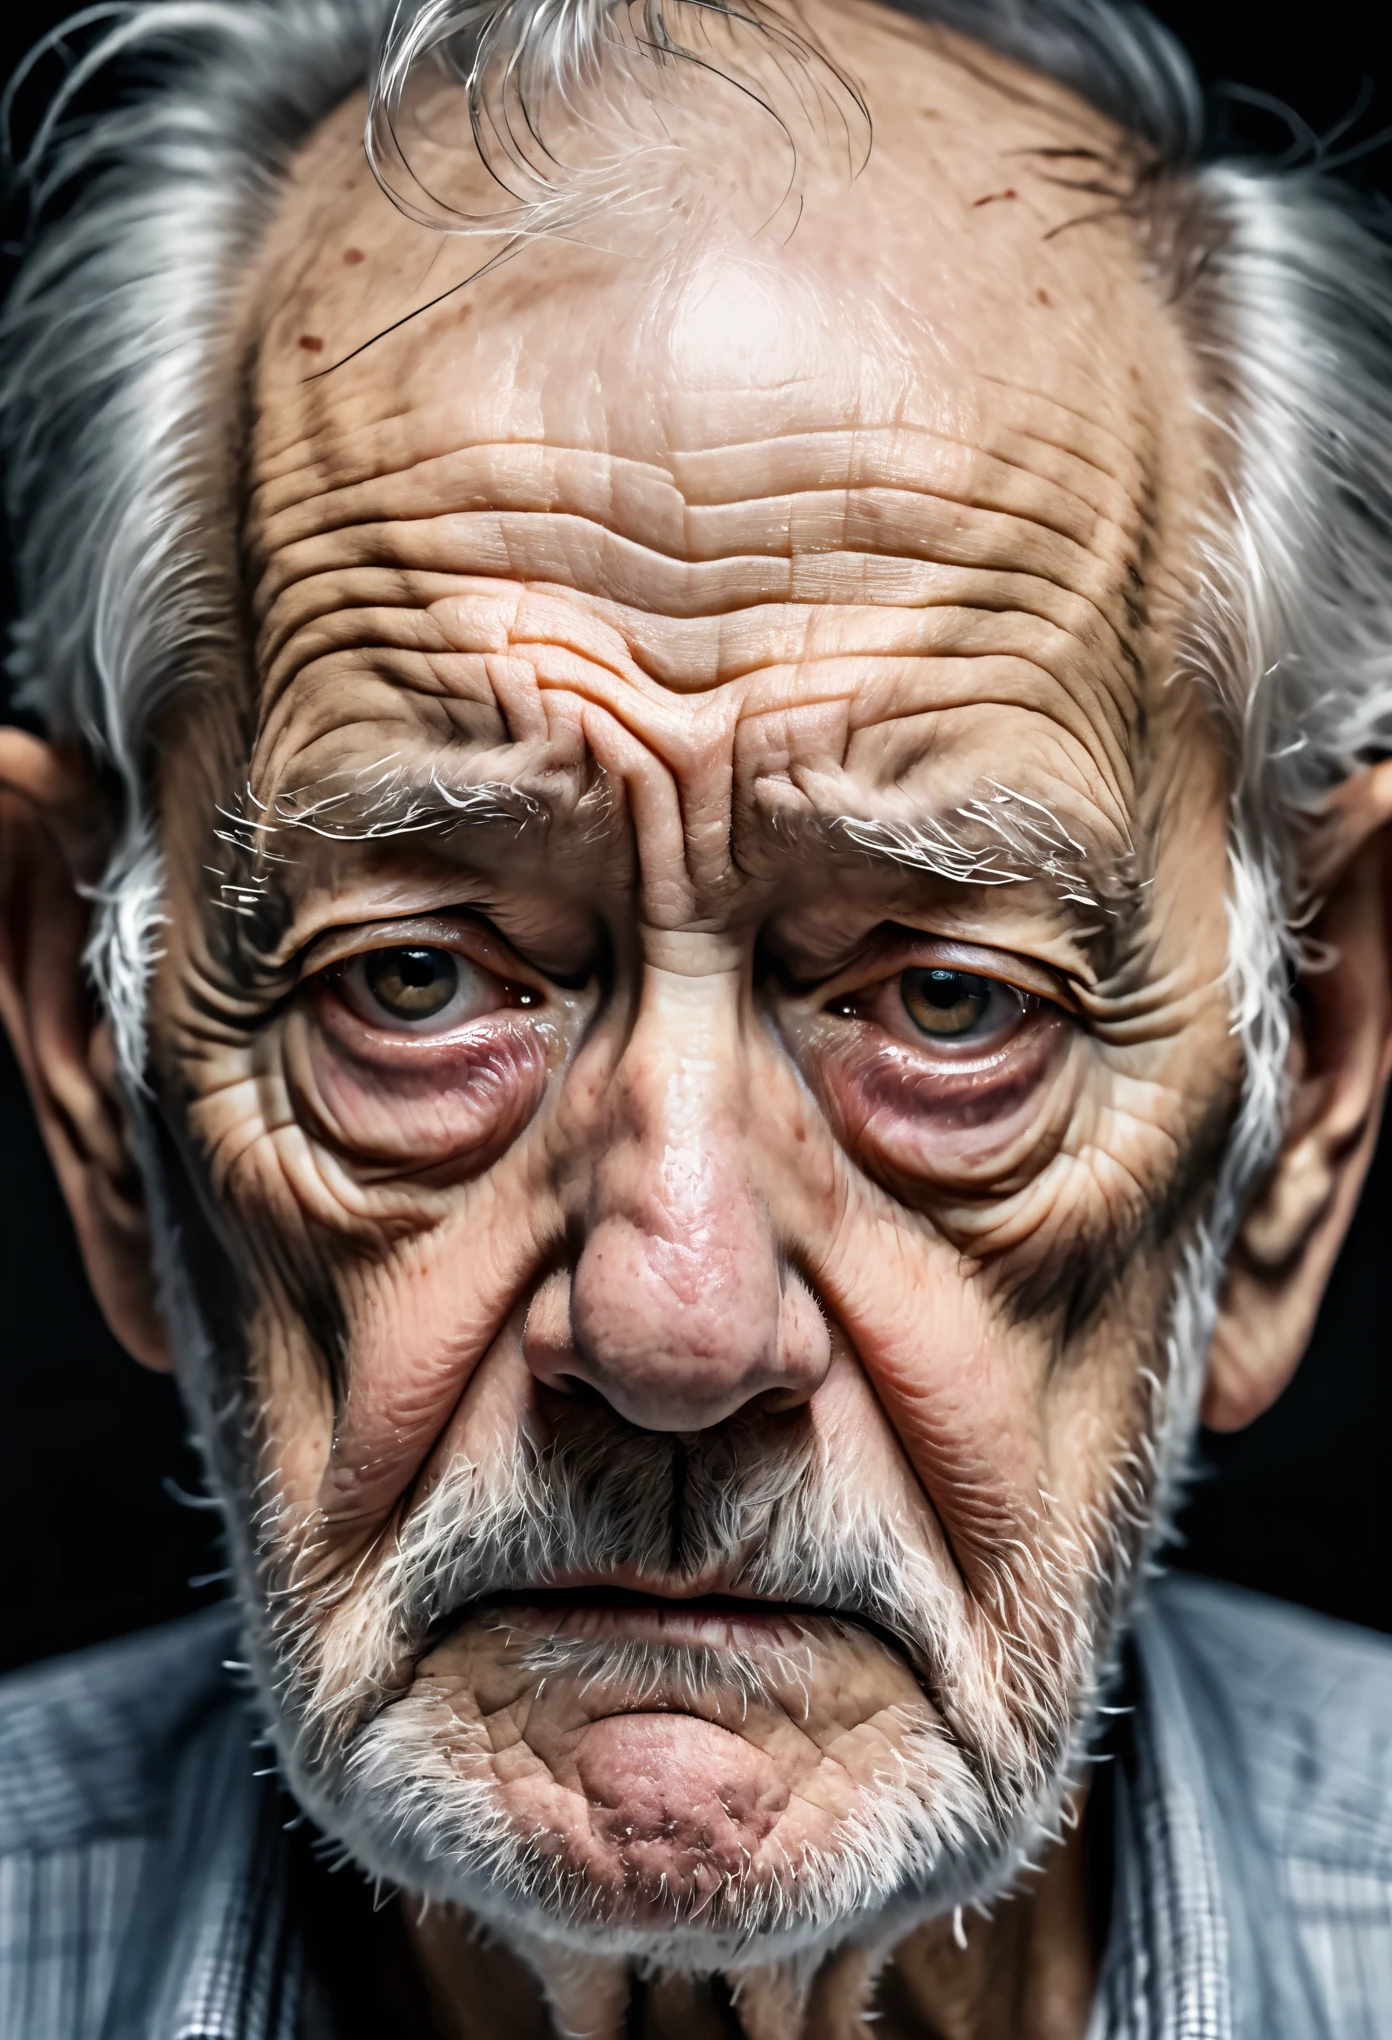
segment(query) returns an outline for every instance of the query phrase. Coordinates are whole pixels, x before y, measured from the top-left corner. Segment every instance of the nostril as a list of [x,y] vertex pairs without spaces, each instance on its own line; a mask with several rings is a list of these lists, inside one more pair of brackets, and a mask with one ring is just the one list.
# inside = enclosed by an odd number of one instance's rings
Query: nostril
[[575,1394],[580,1378],[572,1371],[576,1357],[570,1334],[570,1277],[568,1271],[556,1270],[543,1281],[531,1300],[523,1327],[521,1344],[524,1360],[538,1380],[564,1394]]
[[805,1407],[807,1400],[806,1389],[791,1387],[782,1387],[767,1390],[752,1398],[745,1408],[751,1411],[768,1416],[780,1416]]
[[820,1386],[831,1363],[832,1346],[829,1322],[808,1279],[792,1266],[784,1271],[778,1339],[778,1368],[781,1379],[769,1385],[764,1406],[771,1411],[783,1411],[802,1405]]
[[554,1392],[576,1400],[595,1402],[602,1400],[593,1388],[579,1376],[564,1371],[555,1375],[549,1380],[548,1385]]

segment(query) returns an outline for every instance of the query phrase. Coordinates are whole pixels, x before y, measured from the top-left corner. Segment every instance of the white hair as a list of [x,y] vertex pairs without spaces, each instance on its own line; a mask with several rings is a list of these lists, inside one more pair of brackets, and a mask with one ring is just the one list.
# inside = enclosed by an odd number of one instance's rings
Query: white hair
[[[613,56],[628,66],[705,63],[678,30],[719,13],[767,36],[781,61],[809,48],[775,11],[668,0],[257,0],[140,0],[87,8],[63,34],[88,33],[20,168],[34,200],[36,239],[0,326],[0,417],[19,602],[11,667],[20,701],[59,736],[82,743],[119,784],[124,819],[96,905],[90,961],[130,1083],[142,1078],[144,985],[160,922],[161,869],[148,800],[158,715],[181,690],[249,685],[237,564],[238,373],[231,305],[295,149],[353,88],[369,84],[368,155],[397,203],[449,232],[478,225],[421,207],[396,136],[408,81],[427,62],[458,79],[480,148],[515,197],[535,203],[554,164],[545,151],[545,91],[565,102]],[[1229,735],[1235,768],[1228,909],[1234,1025],[1246,1050],[1247,1086],[1213,1220],[1219,1244],[1279,1137],[1291,980],[1309,907],[1302,878],[1301,835],[1326,791],[1392,743],[1392,265],[1372,216],[1320,169],[1204,160],[1202,98],[1183,52],[1143,8],[1104,0],[898,0],[904,13],[969,34],[1064,83],[1120,122],[1138,143],[1136,208],[1173,253],[1174,294],[1208,384],[1225,480],[1197,558],[1180,668],[1209,692]],[[138,60],[146,83],[97,115],[82,117],[82,92],[104,72]]]
[[[325,1583],[322,1517],[288,1509],[271,1472],[256,1478],[246,1455],[255,1425],[250,1381],[226,1379],[155,1171],[153,1216],[170,1320],[225,1518],[255,1687],[286,1782],[317,1824],[368,1874],[428,1900],[465,1907],[526,1957],[539,1945],[623,1956],[659,1970],[735,1973],[776,1960],[807,1981],[827,1948],[860,1938],[884,1954],[917,1920],[997,1898],[1057,1839],[1069,1797],[1093,1756],[1100,1704],[1114,1681],[1118,1648],[1165,1530],[1192,1432],[1223,1272],[1200,1220],[1177,1260],[1155,1367],[1137,1375],[1133,1413],[1112,1441],[1094,1500],[1064,1507],[1042,1489],[1032,1536],[999,1540],[970,1601],[956,1593],[902,1519],[806,1426],[781,1431],[763,1419],[738,1419],[693,1438],[638,1432],[619,1421],[543,1444],[525,1426],[483,1465],[457,1455],[400,1526]],[[905,1655],[925,1698],[895,1704],[898,1750],[859,1786],[834,1843],[727,1870],[714,1890],[639,1925],[555,1857],[546,1826],[520,1826],[498,1788],[484,1731],[441,1699],[449,1688],[408,1672],[468,1616],[538,1693],[556,1675],[634,1706],[707,1712],[714,1697],[738,1723],[755,1710],[805,1721],[817,1623],[870,1625]],[[629,1573],[693,1581],[720,1575],[738,1592],[790,1609],[784,1641],[755,1655],[725,1646],[599,1642],[521,1633],[495,1597],[580,1576]],[[674,1549],[673,1464],[682,1464],[680,1536]]]
[[[901,1904],[932,1908],[1000,1890],[1043,1845],[1076,1772],[1137,1580],[1161,1537],[1191,1435],[1231,1225],[1279,1130],[1290,986],[1304,912],[1300,831],[1326,790],[1389,742],[1392,638],[1392,277],[1375,233],[1319,174],[1202,163],[1200,101],[1184,59],[1145,13],[1094,0],[918,0],[904,10],[975,34],[1083,92],[1137,137],[1149,235],[1174,246],[1181,310],[1206,379],[1227,482],[1201,543],[1179,674],[1211,695],[1235,764],[1229,916],[1234,1023],[1247,1049],[1247,1088],[1212,1207],[1184,1244],[1155,1365],[1136,1382],[1142,1409],[1110,1457],[1110,1488],[1088,1512],[1044,1514],[1034,1546],[1003,1549],[975,1628],[889,1522],[827,1469],[760,1454],[708,1486],[707,1547],[745,1560],[751,1590],[872,1619],[938,1674],[951,1729],[911,1720],[900,1773],[875,1781],[835,1857],[809,1864],[802,1884],[732,1885],[712,1915],[649,1937],[601,1919],[502,1818],[496,1799],[449,1764],[426,1695],[385,1706],[400,1667],[436,1624],[498,1588],[565,1575],[569,1559],[642,1555],[657,1499],[668,1522],[660,1442],[608,1453],[599,1469],[517,1457],[486,1471],[459,1464],[356,1591],[335,1602],[299,1590],[307,1556],[251,1462],[250,1381],[228,1381],[203,1323],[167,1205],[154,1198],[158,1260],[187,1392],[223,1504],[261,1692],[299,1797],[368,1868],[522,1930],[695,1966],[805,1948]],[[237,563],[235,298],[292,154],[319,120],[366,79],[373,164],[393,193],[404,160],[387,145],[411,67],[437,54],[457,76],[482,146],[507,170],[510,108],[540,125],[539,83],[570,87],[605,50],[614,0],[430,0],[387,13],[383,0],[160,0],[87,13],[98,39],[74,68],[27,160],[43,228],[4,319],[0,408],[21,606],[13,662],[24,702],[108,769],[124,794],[123,829],[97,896],[92,962],[131,1083],[142,1078],[144,987],[163,894],[149,758],[161,711],[184,689],[249,687]],[[674,1652],[564,1668],[673,1696],[733,1685],[752,1706],[798,1668]],[[85,124],[77,116],[85,83],[117,59],[161,63],[156,83]],[[673,23],[683,0],[649,0],[622,61],[683,61]],[[514,166],[524,215],[540,176],[535,153]],[[1070,843],[1044,846],[1071,880]],[[1006,788],[996,830],[1013,853]]]

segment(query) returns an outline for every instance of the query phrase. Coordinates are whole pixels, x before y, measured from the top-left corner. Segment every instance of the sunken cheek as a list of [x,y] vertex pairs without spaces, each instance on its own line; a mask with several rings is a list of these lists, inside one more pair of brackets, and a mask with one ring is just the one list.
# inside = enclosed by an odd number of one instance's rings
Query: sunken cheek
[[330,994],[323,994],[290,1011],[285,1042],[286,1076],[297,1117],[309,1132],[352,1160],[406,1172],[455,1164],[467,1175],[488,1167],[514,1141],[535,1112],[561,1046],[555,1028],[538,1015],[515,1011],[493,1013],[439,1038],[394,1036],[368,1028]]
[[934,1057],[897,1042],[868,1024],[823,1014],[802,1045],[801,1061],[807,1076],[821,1096],[841,1140],[869,1172],[901,1187],[985,1188],[1002,1175],[1040,1167],[1057,1151],[1069,1118],[1081,1070],[1074,1028],[1064,1016],[1046,1011],[1032,1015],[997,1050],[968,1058]]

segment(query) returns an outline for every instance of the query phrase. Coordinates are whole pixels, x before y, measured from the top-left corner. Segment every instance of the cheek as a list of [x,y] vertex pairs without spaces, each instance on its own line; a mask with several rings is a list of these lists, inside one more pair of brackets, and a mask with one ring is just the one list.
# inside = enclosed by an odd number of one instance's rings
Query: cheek
[[346,1016],[317,1019],[298,1011],[289,1018],[285,1047],[286,1079],[295,1114],[306,1129],[350,1159],[384,1168],[414,1171],[457,1163],[469,1174],[490,1165],[520,1133],[540,1103],[555,1045],[544,1028],[509,1016],[450,1039],[385,1051]]
[[997,1057],[926,1067],[923,1059],[882,1039],[871,1045],[857,1032],[830,1046],[818,1060],[818,1081],[843,1141],[870,1173],[885,1178],[911,1202],[933,1191],[1009,1190],[1049,1162],[1063,1140],[1085,1072],[1080,1039],[1065,1021],[1045,1021]]

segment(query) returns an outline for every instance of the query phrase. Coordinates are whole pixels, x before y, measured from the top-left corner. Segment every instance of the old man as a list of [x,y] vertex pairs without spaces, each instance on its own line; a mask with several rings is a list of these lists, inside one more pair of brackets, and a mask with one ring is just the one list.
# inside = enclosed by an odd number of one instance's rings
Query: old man
[[1310,2038],[1384,2033],[1392,1989],[1392,1669],[1379,1642],[1223,1590],[1151,1579],[1195,1424],[1243,1425],[1291,1375],[1360,1188],[1392,1060],[1386,853],[1392,774],[1392,274],[1375,234],[1317,173],[1208,162],[1185,62],[1146,15],[1097,0],[810,0],[805,12],[647,0],[154,0],[96,24],[33,147],[37,237],[6,317],[3,419],[21,606],[13,661],[29,726],[4,732],[3,1010],[107,1318],[137,1359],[176,1370],[224,1517],[237,1601],[208,1617],[23,1676],[0,1700],[4,2031],[29,2040],[524,2035]]

